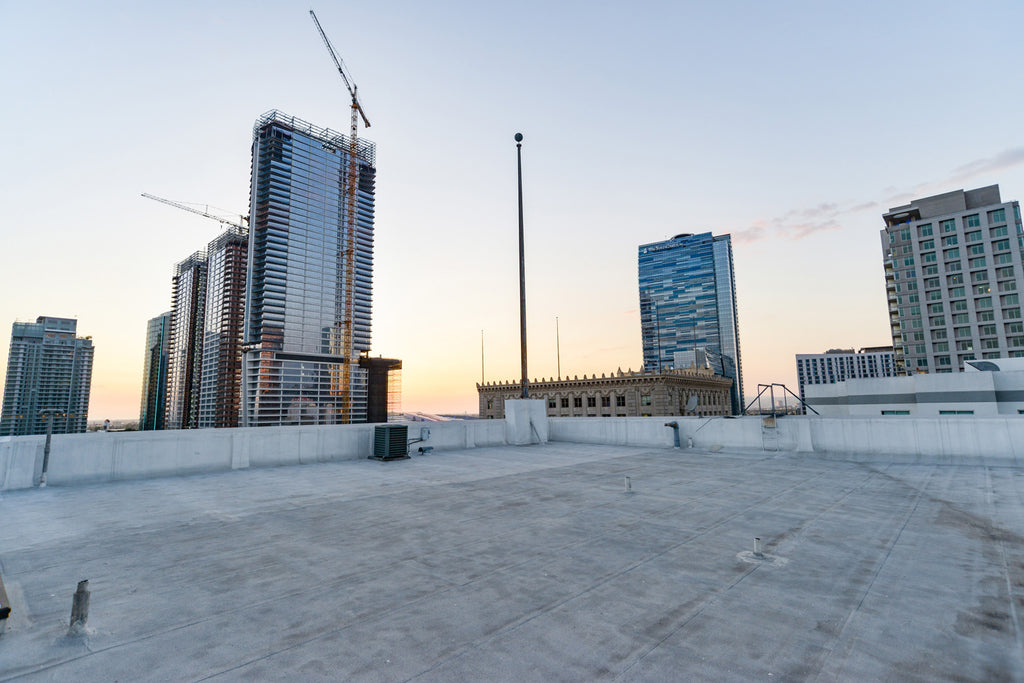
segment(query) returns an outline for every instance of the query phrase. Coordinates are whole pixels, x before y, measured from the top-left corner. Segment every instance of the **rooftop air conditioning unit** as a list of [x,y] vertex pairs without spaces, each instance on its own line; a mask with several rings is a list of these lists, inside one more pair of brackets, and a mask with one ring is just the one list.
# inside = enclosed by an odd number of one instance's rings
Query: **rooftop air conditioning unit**
[[369,457],[383,461],[408,458],[408,427],[404,425],[376,425],[374,431],[373,454]]

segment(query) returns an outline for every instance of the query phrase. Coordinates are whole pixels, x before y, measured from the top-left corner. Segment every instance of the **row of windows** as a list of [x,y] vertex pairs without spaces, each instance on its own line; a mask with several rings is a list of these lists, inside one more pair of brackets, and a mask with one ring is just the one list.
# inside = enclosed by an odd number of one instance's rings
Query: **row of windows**
[[[624,395],[615,396],[616,403],[616,407],[624,407],[627,403]],[[601,407],[611,407],[611,396],[601,396]],[[575,397],[572,399],[574,408],[582,408],[583,397]],[[596,403],[597,397],[587,397],[587,407],[591,408],[596,407]],[[569,408],[569,398],[563,396],[560,400],[560,408]],[[650,395],[641,395],[641,405],[650,405]],[[548,408],[551,409],[558,407],[554,398],[548,398]]]

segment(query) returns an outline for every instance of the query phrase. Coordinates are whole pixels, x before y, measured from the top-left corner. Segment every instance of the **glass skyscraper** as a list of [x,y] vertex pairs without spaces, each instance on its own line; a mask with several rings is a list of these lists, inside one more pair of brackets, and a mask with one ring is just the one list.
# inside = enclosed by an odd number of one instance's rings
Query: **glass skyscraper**
[[638,248],[638,272],[644,369],[648,371],[688,368],[692,365],[712,368],[716,373],[734,379],[731,394],[732,412],[739,415],[743,408],[743,392],[731,239],[729,235],[714,236],[710,233],[678,235],[669,240],[642,245]]
[[[370,350],[375,171],[374,143],[359,139],[354,177],[350,177],[349,137],[273,110],[259,118],[254,126],[248,266],[243,352],[242,426],[365,422],[367,409],[367,371],[359,366],[358,357]],[[350,183],[355,192],[355,211],[351,216],[348,207]],[[346,334],[351,335],[351,349],[346,349]]]
[[0,436],[46,434],[48,416],[53,416],[52,433],[77,433],[86,432],[94,350],[91,337],[76,337],[77,321],[73,319],[39,316],[35,323],[13,323],[2,410],[0,414]]
[[175,265],[174,276],[172,280],[172,303],[169,345],[165,423],[166,429],[189,429],[198,427],[198,412],[202,357],[202,342],[207,284],[207,261],[205,251],[199,251]]
[[140,410],[139,431],[165,429],[166,388],[167,381],[171,312],[167,312],[148,321],[143,374],[143,385]]
[[248,230],[230,226],[207,246],[205,307],[202,324],[202,357],[199,386],[198,428],[226,428],[240,426],[241,366],[248,241]]

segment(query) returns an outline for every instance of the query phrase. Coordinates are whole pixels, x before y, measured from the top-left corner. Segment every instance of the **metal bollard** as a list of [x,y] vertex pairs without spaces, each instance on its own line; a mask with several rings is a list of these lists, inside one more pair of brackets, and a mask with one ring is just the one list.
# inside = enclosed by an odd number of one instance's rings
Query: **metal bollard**
[[89,580],[83,580],[78,583],[77,589],[73,597],[73,602],[68,635],[73,635],[80,632],[84,629],[88,619],[88,615],[90,598],[91,593],[88,589]]

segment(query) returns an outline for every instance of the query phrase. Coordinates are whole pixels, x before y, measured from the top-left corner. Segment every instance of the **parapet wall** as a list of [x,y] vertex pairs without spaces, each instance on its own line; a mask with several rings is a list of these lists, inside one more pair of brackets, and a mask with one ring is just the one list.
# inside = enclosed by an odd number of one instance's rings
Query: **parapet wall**
[[[776,419],[774,428],[759,417],[729,418],[551,418],[531,414],[527,425],[536,440],[661,448],[674,447],[674,432],[666,423],[677,423],[682,450],[691,447],[707,452],[721,449],[814,454],[818,457],[873,462],[1024,467],[1024,416],[921,418],[917,417],[825,418],[792,416]],[[195,473],[368,458],[372,451],[374,425],[347,425],[53,435],[47,481],[56,486]],[[420,446],[431,447],[437,452],[523,443],[521,435],[502,420],[471,420],[446,422],[408,423],[410,440],[425,439],[409,446],[413,452]],[[45,436],[24,437],[0,437],[0,490],[31,488],[40,482]]]
[[807,453],[828,458],[869,462],[1011,466],[1024,466],[1024,416],[874,417],[827,418],[788,416],[775,419],[773,428],[759,416],[737,418],[653,418],[550,418],[550,440],[557,441],[637,446],[668,447],[674,443],[673,430],[665,424],[672,422],[678,423],[682,449],[691,446],[703,450],[733,449]]
[[[56,486],[128,479],[147,478],[195,473],[368,458],[372,453],[374,425],[358,425],[282,427],[93,433],[53,436],[46,483]],[[505,426],[503,421],[453,421],[408,424],[410,441],[430,433],[426,441],[410,446],[414,452],[419,445],[428,445],[437,450],[452,450],[505,444]],[[39,483],[44,456],[45,436],[0,437],[0,490],[31,488]]]

